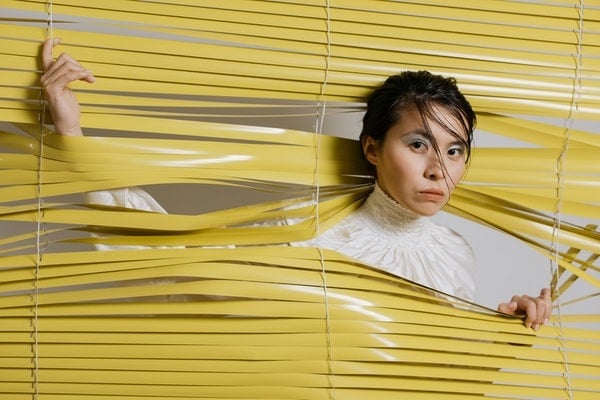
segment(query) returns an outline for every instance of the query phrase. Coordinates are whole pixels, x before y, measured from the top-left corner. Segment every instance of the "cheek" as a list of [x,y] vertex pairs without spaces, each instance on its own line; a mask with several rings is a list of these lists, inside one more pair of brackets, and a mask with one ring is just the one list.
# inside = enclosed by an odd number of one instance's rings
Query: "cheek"
[[454,185],[458,184],[459,182],[463,177],[466,171],[466,164],[463,162],[458,162],[451,167],[449,171],[451,178],[451,179],[454,183]]
[[395,171],[396,173],[403,174],[412,170],[412,169],[416,169],[415,160],[411,160],[411,154],[403,149],[401,148],[396,148],[389,146],[384,154],[383,159],[388,169]]

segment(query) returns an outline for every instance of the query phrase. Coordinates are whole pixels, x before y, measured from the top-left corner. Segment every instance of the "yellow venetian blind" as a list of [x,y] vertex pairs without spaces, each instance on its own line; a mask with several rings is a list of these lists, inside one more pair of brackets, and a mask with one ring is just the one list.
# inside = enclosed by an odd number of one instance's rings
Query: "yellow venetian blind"
[[[577,1],[334,1],[153,1],[105,0],[100,2],[0,0],[0,194],[0,398],[13,399],[345,399],[470,399],[596,399],[600,394],[600,314],[570,314],[567,304],[593,302],[599,294],[600,134],[574,127],[573,121],[599,121],[598,42],[600,3]],[[520,320],[435,292],[323,249],[280,246],[313,237],[355,210],[369,190],[372,180],[363,169],[356,140],[326,135],[329,121],[360,112],[365,93],[388,75],[407,69],[423,69],[454,76],[476,110],[481,130],[528,142],[532,148],[476,148],[469,172],[448,206],[451,212],[511,234],[551,258],[556,309],[551,324],[536,334],[523,327]],[[86,138],[66,138],[51,133],[40,91],[39,46],[48,35],[63,38],[57,51],[66,51],[93,71],[98,80],[94,85],[73,84],[81,104]],[[214,206],[166,214],[84,204],[81,193],[138,186],[193,196],[199,204],[222,192]],[[536,122],[535,117],[562,119],[560,125]],[[91,246],[146,246],[98,251]],[[294,225],[261,224],[290,219],[300,221]]]

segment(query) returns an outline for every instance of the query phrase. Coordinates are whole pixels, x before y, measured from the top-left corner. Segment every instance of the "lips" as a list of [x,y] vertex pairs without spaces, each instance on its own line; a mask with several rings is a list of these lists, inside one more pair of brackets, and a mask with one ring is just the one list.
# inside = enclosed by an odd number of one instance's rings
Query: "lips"
[[444,199],[445,198],[445,194],[442,190],[434,189],[425,189],[427,190],[419,191],[419,195],[423,197],[424,199],[432,201],[440,201]]

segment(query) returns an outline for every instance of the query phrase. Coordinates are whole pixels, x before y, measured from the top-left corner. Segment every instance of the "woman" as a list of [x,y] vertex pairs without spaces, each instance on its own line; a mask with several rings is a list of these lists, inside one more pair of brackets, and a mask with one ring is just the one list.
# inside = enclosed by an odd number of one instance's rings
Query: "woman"
[[[390,77],[383,85],[375,89],[368,100],[360,139],[365,157],[376,177],[375,189],[360,208],[337,225],[311,241],[290,244],[297,246],[319,245],[452,295],[472,300],[474,295],[473,267],[474,263],[472,251],[462,237],[447,228],[433,224],[426,217],[434,215],[444,207],[456,185],[463,176],[470,153],[475,115],[470,105],[458,89],[454,80],[421,71],[404,73]],[[91,83],[95,81],[92,73],[66,54],[61,54],[54,62],[51,49],[60,41],[46,40],[42,50],[44,74],[40,80],[46,93],[57,133],[70,136],[81,135],[79,104],[68,86],[70,82],[81,80]],[[547,321],[551,310],[550,290],[544,287],[538,297],[525,296],[513,296],[509,302],[500,304],[497,310],[510,314],[525,314],[525,326],[536,330]],[[162,208],[142,190],[127,190],[97,193],[92,201],[105,204],[126,205],[163,212]]]

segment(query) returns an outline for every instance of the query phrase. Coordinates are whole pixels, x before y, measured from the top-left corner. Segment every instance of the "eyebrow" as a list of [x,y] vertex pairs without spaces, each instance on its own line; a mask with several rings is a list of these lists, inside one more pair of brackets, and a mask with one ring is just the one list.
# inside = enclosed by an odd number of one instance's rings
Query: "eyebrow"
[[428,140],[432,138],[430,137],[433,135],[428,134],[428,132],[422,129],[415,129],[410,131],[404,132],[403,131],[402,136],[417,135],[422,136],[428,139]]
[[427,131],[423,129],[419,128],[413,130],[402,133],[405,134],[420,134],[424,135],[429,136]]
[[455,145],[459,145],[466,148],[467,147],[465,143],[459,140],[456,140],[450,143],[451,146]]

